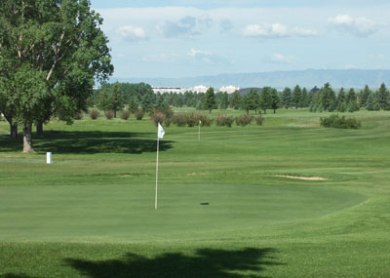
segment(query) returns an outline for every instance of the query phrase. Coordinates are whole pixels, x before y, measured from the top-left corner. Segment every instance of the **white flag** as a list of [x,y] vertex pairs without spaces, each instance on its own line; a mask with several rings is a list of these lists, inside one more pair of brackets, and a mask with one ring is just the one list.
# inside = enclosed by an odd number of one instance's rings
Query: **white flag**
[[163,139],[164,135],[165,135],[165,131],[161,125],[162,124],[158,123],[158,133],[157,135],[159,139]]

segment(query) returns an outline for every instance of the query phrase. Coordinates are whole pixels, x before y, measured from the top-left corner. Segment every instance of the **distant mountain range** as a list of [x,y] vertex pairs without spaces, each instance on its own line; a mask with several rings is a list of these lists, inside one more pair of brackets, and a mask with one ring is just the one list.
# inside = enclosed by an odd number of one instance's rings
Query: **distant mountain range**
[[286,87],[292,87],[299,84],[302,87],[311,88],[315,86],[320,87],[329,82],[333,88],[362,88],[367,85],[373,88],[378,88],[382,82],[390,87],[390,70],[365,70],[357,69],[335,70],[321,70],[309,69],[298,71],[280,71],[252,73],[223,74],[210,76],[205,76],[182,78],[131,78],[119,79],[120,82],[126,82],[133,83],[144,82],[156,87],[171,87],[190,88],[197,85],[203,85],[210,86],[217,88],[228,85],[233,85],[241,88],[250,87],[259,87],[270,86],[280,89]]

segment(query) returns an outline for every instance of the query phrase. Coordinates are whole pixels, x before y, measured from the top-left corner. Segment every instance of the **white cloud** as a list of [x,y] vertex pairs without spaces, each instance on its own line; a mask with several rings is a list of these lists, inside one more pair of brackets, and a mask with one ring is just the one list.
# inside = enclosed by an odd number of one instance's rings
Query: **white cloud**
[[346,14],[340,14],[336,16],[329,19],[330,24],[340,30],[358,36],[365,37],[370,35],[374,33],[379,30],[379,25],[373,21],[364,17],[354,17],[350,15]]
[[117,29],[117,34],[118,32],[121,36],[123,38],[130,41],[135,41],[146,40],[147,38],[146,34],[143,28],[139,27],[131,26],[124,26]]
[[196,49],[192,48],[188,54],[189,56],[198,61],[201,61],[211,63],[214,58],[214,54],[211,52],[198,49]]
[[318,33],[314,30],[301,28],[299,27],[294,27],[290,28],[280,23],[274,23],[270,25],[264,25],[254,24],[246,26],[242,34],[247,37],[271,38],[278,38],[294,36],[314,36]]
[[263,59],[264,61],[265,62],[270,64],[287,65],[291,65],[294,63],[295,59],[294,57],[290,56],[280,53],[275,53],[270,56]]
[[166,37],[176,37],[184,35],[188,35],[191,36],[200,34],[202,30],[206,29],[207,27],[211,25],[212,21],[211,19],[206,17],[204,18],[192,16],[186,16],[177,21],[172,21],[168,20],[157,26],[158,31]]

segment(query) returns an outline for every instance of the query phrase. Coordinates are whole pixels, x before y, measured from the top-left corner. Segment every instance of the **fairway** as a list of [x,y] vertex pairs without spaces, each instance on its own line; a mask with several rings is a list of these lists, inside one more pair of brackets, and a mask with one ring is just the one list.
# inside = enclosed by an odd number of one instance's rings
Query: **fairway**
[[[319,119],[328,113],[311,113],[305,110],[283,110],[276,114],[266,114],[264,126],[251,125],[246,127],[202,127],[201,141],[198,140],[198,128],[165,126],[166,135],[161,142],[158,210],[154,209],[156,146],[156,130],[149,120],[79,120],[70,126],[54,121],[47,125],[45,138],[34,138],[36,154],[21,154],[20,143],[11,142],[7,137],[8,125],[0,121],[0,277],[200,277],[380,277],[386,277],[390,270],[386,260],[390,260],[390,214],[389,180],[390,154],[390,112],[360,112],[352,114],[362,121],[363,127],[357,130],[326,129],[319,126]],[[46,151],[53,152],[53,165],[44,164]]]

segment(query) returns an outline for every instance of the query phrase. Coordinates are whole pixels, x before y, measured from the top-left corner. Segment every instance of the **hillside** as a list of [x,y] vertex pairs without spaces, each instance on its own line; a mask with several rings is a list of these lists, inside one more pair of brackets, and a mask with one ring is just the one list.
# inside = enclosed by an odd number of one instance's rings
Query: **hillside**
[[241,87],[257,87],[270,86],[278,88],[291,87],[298,85],[309,88],[316,86],[321,86],[328,81],[335,88],[343,87],[350,88],[348,87],[361,88],[368,84],[371,87],[379,87],[380,83],[390,84],[390,70],[362,70],[358,69],[338,70],[321,70],[309,69],[300,71],[283,71],[267,72],[251,73],[223,74],[211,76],[205,76],[182,78],[122,78],[118,81],[132,83],[145,82],[157,87],[178,87],[189,88],[201,84],[215,87],[217,88],[229,84]]

